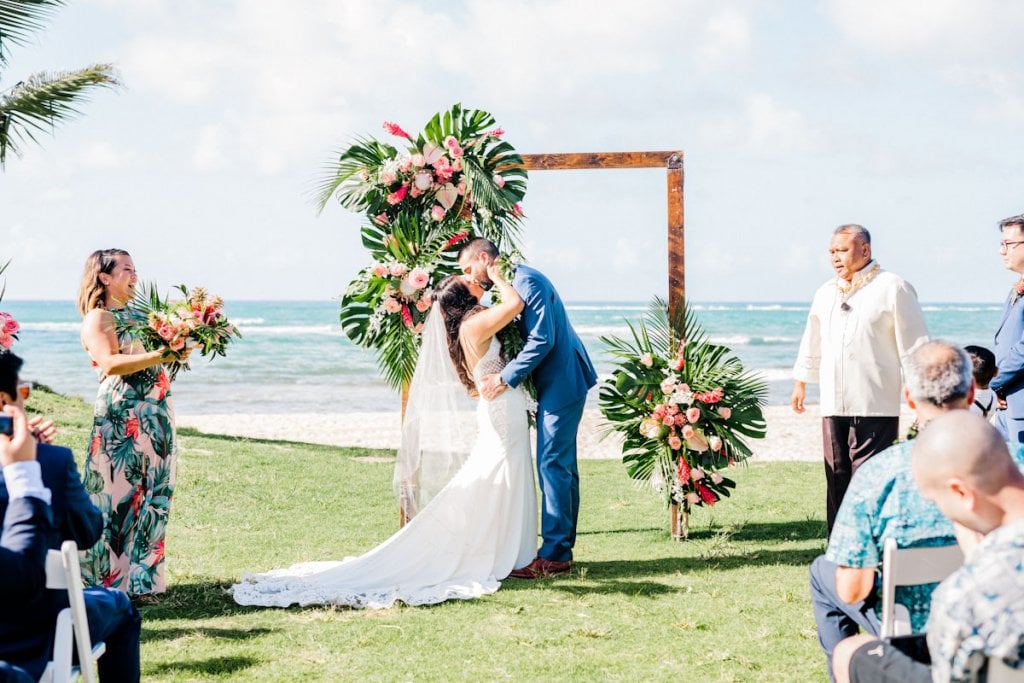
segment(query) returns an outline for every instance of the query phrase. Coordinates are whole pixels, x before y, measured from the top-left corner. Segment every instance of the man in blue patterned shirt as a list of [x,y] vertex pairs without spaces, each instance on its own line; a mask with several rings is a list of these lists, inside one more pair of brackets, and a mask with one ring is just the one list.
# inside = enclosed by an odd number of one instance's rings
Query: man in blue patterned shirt
[[925,648],[907,648],[907,642],[881,641],[865,636],[855,636],[840,643],[835,649],[835,674],[838,681],[897,681],[904,683],[919,681],[973,681],[985,673],[989,658],[998,658],[1008,667],[1024,669],[1024,477],[999,433],[980,416],[959,412],[938,418],[914,444],[912,459],[913,473],[925,498],[934,502],[955,523],[957,537],[966,557],[964,566],[940,584],[934,592]]
[[[910,441],[894,445],[863,464],[854,476],[837,515],[826,553],[812,563],[810,571],[811,594],[819,641],[826,655],[831,673],[832,652],[837,643],[861,630],[877,636],[880,624],[879,603],[880,586],[879,573],[885,539],[892,536],[900,547],[953,545],[956,541],[952,526],[935,505],[923,499],[910,472]],[[908,358],[905,395],[921,426],[946,412],[967,409],[973,398],[973,365],[964,349],[942,341],[931,341],[918,347]],[[927,619],[931,593],[935,584],[901,588],[895,598],[909,609],[913,630],[922,630]]]

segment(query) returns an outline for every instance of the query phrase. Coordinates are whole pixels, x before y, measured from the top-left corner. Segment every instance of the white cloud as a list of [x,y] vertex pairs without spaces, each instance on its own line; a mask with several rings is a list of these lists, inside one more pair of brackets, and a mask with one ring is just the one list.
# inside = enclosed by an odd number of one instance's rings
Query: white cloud
[[705,23],[702,38],[696,50],[695,57],[698,65],[703,69],[710,71],[717,71],[744,63],[748,57],[751,47],[751,28],[748,16],[736,8],[725,8],[710,16]]
[[761,93],[746,98],[742,111],[715,122],[706,124],[701,131],[701,135],[709,144],[733,148],[741,153],[755,158],[772,159],[817,153],[825,147],[825,136],[821,129],[807,120],[799,110],[781,105],[771,96]]
[[200,131],[199,137],[192,155],[192,162],[195,169],[201,171],[217,170],[223,166],[225,162],[223,143],[224,132],[222,126],[215,124],[204,126]]

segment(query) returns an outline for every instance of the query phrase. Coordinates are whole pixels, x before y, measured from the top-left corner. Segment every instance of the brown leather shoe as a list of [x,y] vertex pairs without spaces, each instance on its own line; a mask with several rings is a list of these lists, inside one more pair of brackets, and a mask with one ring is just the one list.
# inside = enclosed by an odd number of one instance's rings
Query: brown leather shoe
[[510,573],[509,578],[530,580],[531,579],[548,578],[569,575],[571,571],[571,561],[561,562],[553,561],[538,557],[533,560],[530,564],[522,568],[514,570]]

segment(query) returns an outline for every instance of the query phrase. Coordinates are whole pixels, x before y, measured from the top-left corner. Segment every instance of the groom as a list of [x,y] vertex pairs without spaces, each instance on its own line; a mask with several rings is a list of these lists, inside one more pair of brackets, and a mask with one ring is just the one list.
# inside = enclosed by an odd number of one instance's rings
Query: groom
[[[511,283],[526,304],[518,323],[525,339],[524,349],[506,365],[500,374],[487,375],[481,380],[484,399],[492,400],[510,387],[517,387],[531,374],[538,393],[537,467],[542,499],[541,527],[543,542],[536,559],[528,565],[511,573],[512,578],[528,579],[564,575],[570,572],[579,506],[579,476],[576,455],[576,435],[583,411],[587,392],[597,381],[596,372],[582,343],[570,324],[562,301],[549,280],[537,270],[519,264]],[[459,251],[458,262],[464,274],[475,279],[485,290],[493,284],[487,276],[487,268],[498,259],[499,253],[495,245],[486,238],[474,238]]]

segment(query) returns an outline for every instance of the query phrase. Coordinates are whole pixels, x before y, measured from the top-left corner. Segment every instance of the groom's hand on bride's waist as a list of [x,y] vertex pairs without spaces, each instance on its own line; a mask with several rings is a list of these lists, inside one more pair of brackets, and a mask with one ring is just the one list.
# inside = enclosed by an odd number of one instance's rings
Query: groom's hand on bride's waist
[[481,392],[483,397],[488,401],[493,400],[503,393],[507,388],[499,373],[493,373],[484,376],[481,381]]

